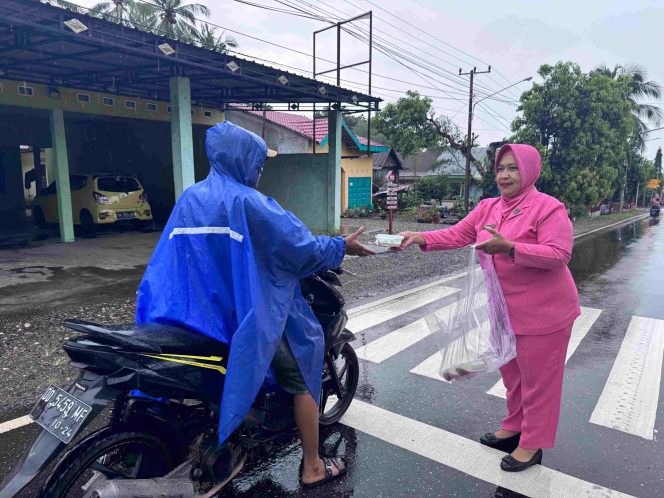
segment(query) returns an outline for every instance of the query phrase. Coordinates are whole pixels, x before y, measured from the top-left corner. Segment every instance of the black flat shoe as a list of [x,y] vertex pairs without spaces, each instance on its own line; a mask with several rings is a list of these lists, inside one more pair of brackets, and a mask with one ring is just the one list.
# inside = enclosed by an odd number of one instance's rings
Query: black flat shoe
[[509,453],[513,452],[517,448],[519,444],[520,437],[520,433],[518,433],[513,436],[506,438],[500,438],[496,437],[494,433],[486,433],[480,437],[480,444],[487,446]]
[[509,472],[519,472],[525,470],[530,467],[537,464],[541,464],[542,460],[543,453],[541,449],[539,449],[528,462],[521,462],[517,460],[510,455],[503,457],[501,464],[501,470]]

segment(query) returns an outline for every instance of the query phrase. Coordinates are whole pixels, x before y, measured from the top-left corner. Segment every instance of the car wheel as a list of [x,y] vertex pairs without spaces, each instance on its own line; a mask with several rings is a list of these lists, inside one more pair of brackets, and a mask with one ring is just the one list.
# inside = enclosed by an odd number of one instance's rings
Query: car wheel
[[43,229],[47,227],[47,225],[43,211],[38,205],[37,207],[33,208],[33,218],[35,223],[38,228]]
[[92,216],[90,212],[86,210],[82,210],[80,214],[80,218],[81,230],[84,235],[89,236],[93,236],[94,232],[95,225]]

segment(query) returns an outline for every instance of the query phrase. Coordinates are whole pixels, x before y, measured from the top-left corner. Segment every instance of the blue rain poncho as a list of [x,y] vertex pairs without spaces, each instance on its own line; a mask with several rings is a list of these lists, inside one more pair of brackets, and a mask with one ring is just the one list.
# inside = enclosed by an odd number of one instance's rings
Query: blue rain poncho
[[239,426],[264,382],[281,336],[285,334],[309,391],[318,403],[324,354],[324,339],[321,327],[301,293],[298,281],[320,270],[340,267],[345,251],[345,240],[341,237],[314,236],[295,216],[255,189],[268,150],[263,139],[229,122],[225,122],[208,129],[205,148],[212,167],[209,176],[186,190],[177,202],[150,261],[138,291],[136,321],[176,324],[231,345],[221,406],[219,438],[222,442]]

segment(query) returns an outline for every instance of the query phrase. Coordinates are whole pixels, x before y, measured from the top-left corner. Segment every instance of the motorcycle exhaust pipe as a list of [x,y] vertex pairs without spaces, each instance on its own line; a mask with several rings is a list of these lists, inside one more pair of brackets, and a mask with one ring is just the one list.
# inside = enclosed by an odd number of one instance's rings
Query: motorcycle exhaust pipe
[[193,483],[188,480],[164,479],[155,479],[119,480],[109,480],[84,496],[87,498],[134,498],[138,497],[181,498],[194,498],[200,496],[195,492]]

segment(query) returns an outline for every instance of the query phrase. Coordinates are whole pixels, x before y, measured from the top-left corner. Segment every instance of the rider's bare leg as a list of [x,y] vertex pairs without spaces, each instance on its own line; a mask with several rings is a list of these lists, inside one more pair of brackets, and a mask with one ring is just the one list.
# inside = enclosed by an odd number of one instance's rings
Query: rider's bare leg
[[[310,483],[318,481],[325,477],[325,470],[324,463],[319,455],[319,413],[317,404],[310,394],[304,395],[296,395],[294,403],[295,420],[300,433],[301,440],[303,451],[303,467],[301,479],[305,483]],[[338,474],[339,470],[335,468],[333,470],[334,475]]]

